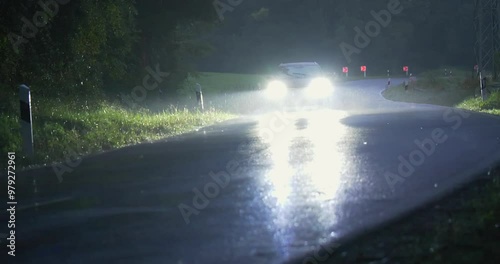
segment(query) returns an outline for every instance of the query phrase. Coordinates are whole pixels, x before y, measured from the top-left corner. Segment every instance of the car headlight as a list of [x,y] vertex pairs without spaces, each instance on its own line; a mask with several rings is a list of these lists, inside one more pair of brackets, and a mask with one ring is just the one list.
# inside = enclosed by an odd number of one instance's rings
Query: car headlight
[[317,99],[326,97],[330,96],[333,91],[333,85],[329,79],[325,78],[316,78],[315,80],[314,78],[306,89],[306,95],[310,98]]
[[271,99],[281,99],[285,97],[288,91],[286,84],[284,82],[275,80],[277,81],[271,81],[268,85],[265,91],[267,97]]

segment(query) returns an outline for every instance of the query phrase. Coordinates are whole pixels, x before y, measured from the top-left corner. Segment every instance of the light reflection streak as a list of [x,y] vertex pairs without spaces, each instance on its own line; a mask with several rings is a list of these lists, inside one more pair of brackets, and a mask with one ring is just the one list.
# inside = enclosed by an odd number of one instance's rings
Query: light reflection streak
[[[285,257],[289,257],[291,247],[298,246],[310,245],[311,249],[329,241],[332,226],[337,222],[335,209],[336,200],[340,199],[337,192],[341,184],[341,178],[345,165],[344,157],[339,148],[347,129],[338,121],[347,115],[341,112],[327,111],[317,112],[302,113],[292,117],[293,122],[269,143],[268,153],[272,163],[271,168],[261,181],[267,192],[262,194],[265,204],[268,208],[270,222],[268,228],[275,240],[275,247]],[[315,233],[305,234],[300,230],[308,230]],[[308,228],[301,228],[300,225],[308,225]],[[294,126],[298,120],[300,125]]]

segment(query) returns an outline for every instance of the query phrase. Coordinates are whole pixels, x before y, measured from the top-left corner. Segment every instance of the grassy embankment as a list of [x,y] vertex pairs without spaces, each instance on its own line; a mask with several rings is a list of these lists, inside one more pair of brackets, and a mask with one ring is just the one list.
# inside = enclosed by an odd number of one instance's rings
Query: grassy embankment
[[[65,160],[68,156],[75,153],[79,156],[122,147],[128,145],[157,140],[191,131],[199,127],[206,126],[235,117],[232,113],[216,107],[207,107],[206,111],[202,112],[186,108],[171,107],[165,103],[162,111],[155,107],[153,112],[145,108],[131,110],[121,104],[112,103],[106,100],[95,100],[91,102],[79,103],[68,100],[38,98],[34,92],[32,100],[35,160],[28,160],[21,156],[21,145],[20,128],[18,118],[19,114],[17,93],[8,93],[10,100],[3,96],[0,114],[0,152],[5,154],[13,151],[17,153],[17,168],[35,164],[43,164]],[[260,77],[256,75],[204,73],[190,81],[199,83],[203,85],[204,92],[209,98],[225,92],[230,93],[254,88]],[[6,167],[6,157],[2,157],[2,168]],[[186,97],[181,95],[179,101]]]
[[493,92],[488,98],[486,101],[482,101],[481,97],[467,99],[460,103],[456,105],[457,107],[470,110],[473,111],[483,112],[491,114],[500,115],[500,92],[496,91],[498,92]]
[[500,115],[500,93],[495,89],[496,83],[490,83],[488,86],[489,90],[492,92],[487,100],[483,102],[480,96],[479,81],[471,78],[470,73],[462,71],[456,70],[453,77],[443,77],[442,71],[434,71],[425,73],[418,77],[416,84],[410,87],[409,91],[406,92],[402,84],[395,85],[383,92],[383,96],[387,99],[395,101],[430,104],[462,108],[468,110]]
[[410,86],[408,91],[404,91],[404,84],[398,83],[383,91],[383,96],[389,100],[406,102],[432,104],[446,106],[452,106],[463,101],[466,98],[474,95],[474,90],[472,85],[477,83],[469,81],[470,73],[455,70],[452,77],[445,77],[442,71],[433,71],[424,73],[417,77],[417,81]]
[[[498,263],[500,259],[500,189],[500,171],[496,169],[487,173],[482,178],[448,197],[426,207],[378,231],[369,234],[339,248],[326,263]],[[396,85],[387,90],[383,94],[387,99],[399,101],[461,107],[466,109],[496,114],[500,113],[500,98],[499,93],[495,93],[485,102],[473,97],[475,80],[470,80],[463,74],[450,79],[436,76],[436,72],[429,72],[420,77],[413,90],[405,92],[403,85]]]

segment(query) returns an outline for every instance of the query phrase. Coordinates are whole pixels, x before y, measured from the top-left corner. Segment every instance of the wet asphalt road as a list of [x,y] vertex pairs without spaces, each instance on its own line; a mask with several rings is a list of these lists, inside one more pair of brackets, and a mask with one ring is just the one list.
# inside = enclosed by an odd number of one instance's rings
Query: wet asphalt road
[[[73,172],[65,174],[60,184],[51,167],[17,173],[19,203],[16,218],[16,258],[3,263],[197,263],[300,263],[314,259],[314,253],[322,247],[330,248],[422,205],[473,179],[500,160],[500,118],[433,106],[390,102],[380,96],[386,80],[367,80],[338,85],[336,92],[336,101],[327,109],[290,112],[261,113],[244,117],[178,137],[151,144],[144,144],[85,158]],[[5,244],[1,244],[2,260],[6,254]]]

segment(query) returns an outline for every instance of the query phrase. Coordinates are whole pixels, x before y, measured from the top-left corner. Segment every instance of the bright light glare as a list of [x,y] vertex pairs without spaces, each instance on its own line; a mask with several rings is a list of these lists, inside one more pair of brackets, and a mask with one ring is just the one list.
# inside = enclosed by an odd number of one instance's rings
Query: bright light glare
[[271,99],[281,99],[285,97],[287,93],[287,88],[286,84],[280,81],[271,81],[268,85],[266,90],[265,92],[267,97]]
[[[264,134],[259,134],[260,141],[268,146],[264,152],[268,158],[265,162],[272,162],[262,177],[256,177],[263,202],[267,208],[265,212],[269,221],[266,227],[274,242],[274,248],[286,256],[297,252],[293,242],[300,240],[305,241],[312,247],[329,242],[333,238],[338,239],[337,231],[332,232],[332,228],[341,225],[346,216],[343,199],[349,199],[344,190],[346,185],[352,184],[350,176],[357,175],[357,165],[352,162],[352,154],[345,154],[339,146],[345,145],[345,140],[351,137],[348,128],[340,122],[348,115],[343,112],[325,110],[312,113],[302,113],[286,114],[287,125],[278,131],[276,129],[271,140],[264,138]],[[302,223],[307,223],[314,227],[314,231],[324,235],[318,238],[302,234],[303,228]],[[276,116],[260,121],[257,131],[265,131],[270,129],[269,119],[275,120]],[[299,128],[296,123],[305,119],[306,129]]]
[[309,98],[316,99],[327,97],[331,94],[333,90],[333,86],[331,82],[326,78],[315,78],[310,84],[307,88],[306,90],[306,94]]

